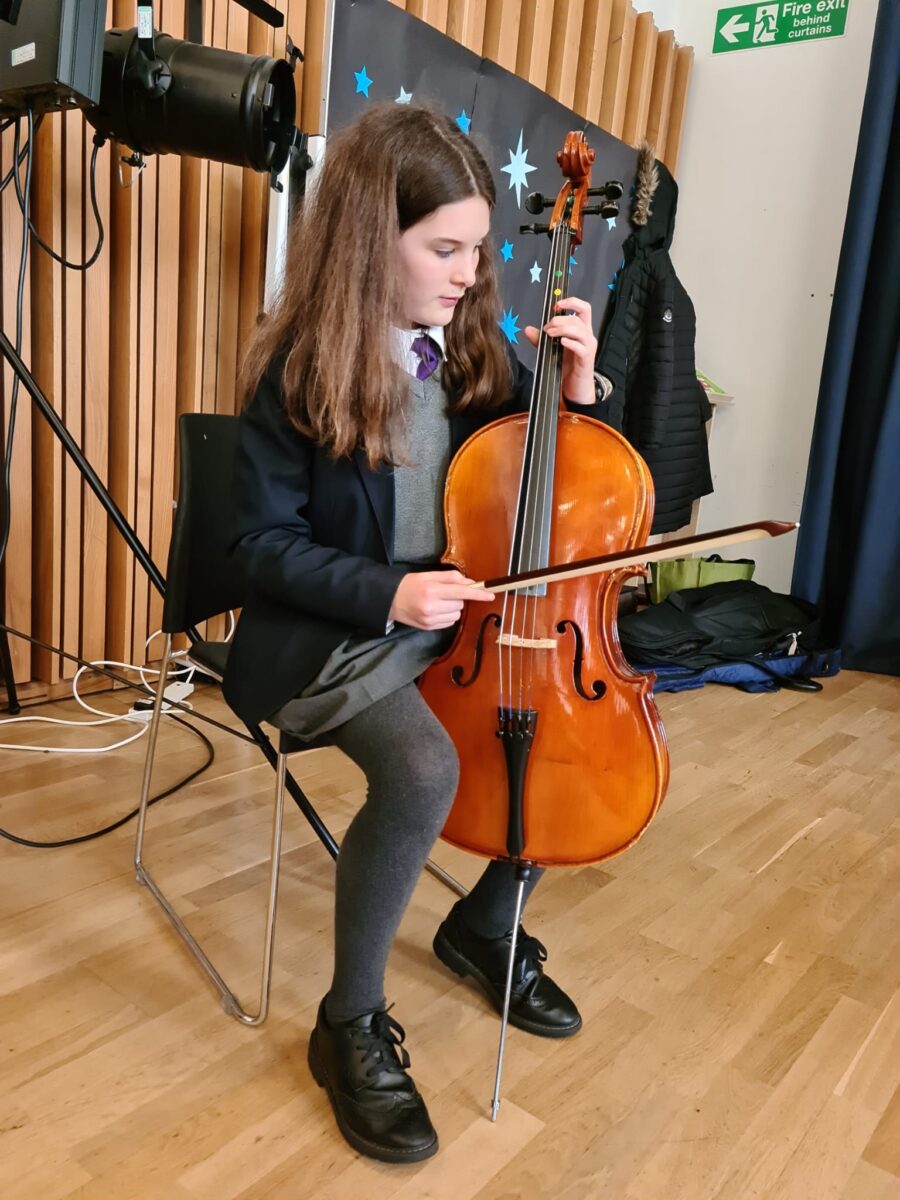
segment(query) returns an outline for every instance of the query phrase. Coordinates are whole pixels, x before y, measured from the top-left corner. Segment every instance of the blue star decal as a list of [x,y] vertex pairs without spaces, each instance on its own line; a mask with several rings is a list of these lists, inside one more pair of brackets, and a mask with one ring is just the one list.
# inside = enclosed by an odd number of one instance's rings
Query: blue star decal
[[400,85],[400,92],[398,96],[395,100],[396,103],[408,105],[412,98],[412,93],[405,91],[402,85]]
[[510,164],[500,169],[510,176],[509,189],[516,187],[517,205],[521,208],[521,186],[527,186],[527,175],[537,168],[527,163],[527,150],[523,150],[523,140],[524,130],[521,130],[516,151],[510,150]]
[[606,218],[609,230],[616,228],[616,217],[614,216],[612,217]]
[[367,76],[365,65],[359,72],[354,72],[356,83],[356,94],[362,94],[369,99],[369,88],[372,84],[373,80]]
[[509,309],[504,310],[502,320],[497,323],[511,344],[518,344],[518,339],[517,335],[521,331],[518,325],[518,314],[513,314],[511,305]]
[[459,115],[454,118],[460,130],[467,135],[470,133],[470,129],[472,118],[467,115],[465,109],[462,109]]
[[503,258],[504,262],[509,262],[513,257],[514,252],[512,243],[506,240],[500,250],[500,253]]
[[533,283],[537,283],[541,282],[541,277],[542,269],[535,260],[534,265],[530,268],[531,282]]

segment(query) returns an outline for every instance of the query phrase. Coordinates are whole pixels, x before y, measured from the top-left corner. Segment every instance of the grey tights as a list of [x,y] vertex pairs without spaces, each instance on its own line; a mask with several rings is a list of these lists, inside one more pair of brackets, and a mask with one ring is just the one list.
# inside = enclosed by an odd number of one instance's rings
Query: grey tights
[[[327,736],[365,772],[368,785],[367,799],[346,831],[337,861],[335,917],[335,969],[326,1005],[328,1018],[338,1022],[384,1006],[384,974],[391,944],[425,861],[442,828],[459,781],[456,748],[412,683],[376,702]],[[515,903],[514,869],[509,863],[491,862],[460,907],[468,927],[483,937],[499,937],[511,929]],[[542,873],[536,870],[526,889],[526,898]]]

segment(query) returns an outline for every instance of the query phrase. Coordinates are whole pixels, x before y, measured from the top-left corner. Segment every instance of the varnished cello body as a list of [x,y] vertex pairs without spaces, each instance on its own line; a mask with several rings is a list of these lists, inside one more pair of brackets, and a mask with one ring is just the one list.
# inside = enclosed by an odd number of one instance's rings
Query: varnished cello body
[[[461,774],[457,796],[442,835],[453,844],[484,855],[550,865],[595,862],[623,850],[641,834],[661,803],[669,775],[664,729],[651,694],[652,680],[633,671],[623,658],[616,634],[616,610],[621,585],[634,571],[625,570],[557,583],[539,597],[498,598],[494,605],[467,605],[456,638],[447,653],[427,670],[420,684],[423,696],[450,734],[459,752]],[[623,437],[591,418],[563,413],[558,419],[549,562],[564,562],[644,544],[653,518],[653,489],[648,467]],[[475,580],[503,575],[509,561],[528,418],[516,415],[490,425],[471,437],[451,464],[444,500],[448,544],[444,559]],[[525,766],[522,794],[523,846],[511,854],[508,839],[511,796],[509,761],[497,729],[500,696],[535,714],[533,738]],[[504,628],[512,644],[497,647]],[[520,613],[514,618],[510,609],[518,601]]]

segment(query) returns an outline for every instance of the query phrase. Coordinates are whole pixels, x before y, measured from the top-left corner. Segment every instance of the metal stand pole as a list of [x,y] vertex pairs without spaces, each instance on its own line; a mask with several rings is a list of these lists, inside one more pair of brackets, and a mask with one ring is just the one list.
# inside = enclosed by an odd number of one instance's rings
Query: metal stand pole
[[517,890],[515,911],[507,970],[506,983],[493,1096],[491,1107],[491,1121],[496,1122],[500,1104],[500,1092],[503,1061],[508,1024],[508,1018],[512,989],[512,981],[515,953],[524,899],[525,885],[531,877],[532,865],[519,863],[516,870]]
[[[21,709],[18,699],[7,632],[4,628],[0,633],[0,683],[5,684],[7,692],[7,709],[10,714],[15,715],[19,713]],[[5,572],[0,566],[0,624],[6,624],[5,609]]]

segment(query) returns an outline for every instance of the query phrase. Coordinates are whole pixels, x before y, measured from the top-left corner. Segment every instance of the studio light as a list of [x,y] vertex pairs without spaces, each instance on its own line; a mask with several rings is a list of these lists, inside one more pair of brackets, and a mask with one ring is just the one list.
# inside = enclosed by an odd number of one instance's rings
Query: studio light
[[137,29],[107,31],[104,41],[101,93],[98,106],[86,109],[87,120],[103,135],[114,139],[143,154],[176,154],[193,156],[279,174],[285,166],[296,138],[296,100],[292,66],[288,61],[221,50],[177,39],[166,34],[155,34],[155,58],[149,58],[139,41]]
[[[153,29],[153,3],[137,0],[137,28],[104,30],[108,0],[0,0],[0,120],[81,107],[101,138],[116,140],[140,155],[169,154],[193,156],[271,173],[273,186],[295,149],[301,150],[304,143],[295,126],[296,112],[294,68],[302,56],[288,38],[286,59],[244,54],[201,45],[204,0],[186,0],[189,40],[181,40]],[[285,17],[266,0],[232,0],[276,28],[283,25]]]

